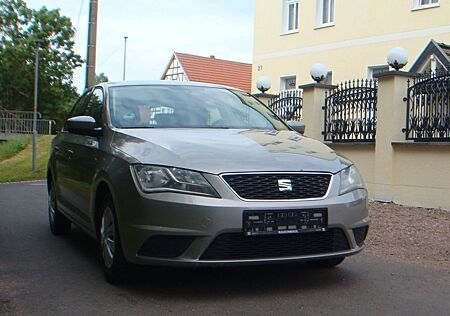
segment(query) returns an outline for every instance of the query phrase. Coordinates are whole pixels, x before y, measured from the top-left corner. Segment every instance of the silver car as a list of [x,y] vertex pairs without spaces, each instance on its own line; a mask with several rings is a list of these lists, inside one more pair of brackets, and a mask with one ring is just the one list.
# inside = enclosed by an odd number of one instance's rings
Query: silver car
[[222,86],[206,84],[157,81],[153,82],[125,82],[100,84],[84,93],[75,104],[61,132],[53,140],[48,169],[49,218],[51,230],[55,235],[68,233],[72,222],[97,239],[106,278],[111,284],[123,280],[128,263],[156,265],[217,265],[258,264],[305,261],[324,267],[332,267],[342,262],[345,257],[361,252],[368,229],[367,191],[359,172],[353,164],[320,142],[303,136],[301,132],[302,124],[296,123],[287,125],[263,104],[246,92]]

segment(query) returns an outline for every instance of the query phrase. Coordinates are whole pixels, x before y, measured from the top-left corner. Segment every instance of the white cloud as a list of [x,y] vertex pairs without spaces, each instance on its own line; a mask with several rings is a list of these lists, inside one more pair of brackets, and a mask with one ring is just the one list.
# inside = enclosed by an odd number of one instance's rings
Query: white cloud
[[[196,54],[205,56],[214,55],[218,58],[247,62],[251,62],[253,45],[253,0],[208,1],[196,0],[149,1],[135,0],[126,2],[115,0],[106,1],[99,0],[97,50],[97,73],[104,72],[112,81],[122,80],[124,35],[128,36],[127,53],[127,80],[159,79],[170,58],[172,51]],[[70,17],[75,27],[79,18],[80,22],[77,32],[75,49],[84,59],[86,56],[87,28],[89,0],[72,1],[68,0],[47,0],[45,4],[49,9],[60,8],[63,15]],[[85,67],[77,69],[75,76],[75,84],[80,90],[84,85]],[[38,0],[31,0],[27,3],[34,8],[42,7],[42,2]],[[80,8],[83,1],[82,11],[79,17]]]

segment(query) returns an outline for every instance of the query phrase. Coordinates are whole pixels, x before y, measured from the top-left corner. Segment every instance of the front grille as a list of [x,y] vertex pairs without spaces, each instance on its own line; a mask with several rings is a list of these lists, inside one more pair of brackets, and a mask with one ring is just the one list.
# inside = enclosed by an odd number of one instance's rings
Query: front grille
[[345,233],[340,229],[334,228],[324,232],[319,232],[299,234],[246,237],[241,233],[225,233],[217,236],[200,258],[202,260],[235,260],[258,259],[304,256],[309,255],[324,254],[341,251],[349,250],[350,248]]
[[138,252],[139,256],[153,257],[164,258],[175,258],[183,254],[193,241],[194,241],[195,237],[191,236],[174,236],[156,235],[147,239],[141,247]]
[[[331,174],[293,173],[277,174],[271,173],[269,174],[225,174],[222,177],[240,198],[251,200],[274,200],[299,199],[320,198],[326,195],[330,184]],[[291,190],[280,191],[279,180],[290,180]]]
[[362,227],[361,227],[353,229],[353,233],[354,235],[355,241],[359,247],[363,246],[364,244],[364,242],[367,236],[368,230],[368,226],[364,226]]

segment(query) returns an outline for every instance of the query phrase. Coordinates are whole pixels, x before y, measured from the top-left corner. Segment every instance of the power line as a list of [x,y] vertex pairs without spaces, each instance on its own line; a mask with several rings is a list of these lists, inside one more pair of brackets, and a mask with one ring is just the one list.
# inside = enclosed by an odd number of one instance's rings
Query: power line
[[83,10],[84,0],[82,0],[81,3],[78,15],[77,22],[75,30],[75,33],[74,37],[76,37],[78,30],[79,25],[82,11]]
[[122,44],[118,45],[112,52],[112,53],[105,58],[99,63],[98,64],[99,67],[102,66],[113,56],[122,48]]

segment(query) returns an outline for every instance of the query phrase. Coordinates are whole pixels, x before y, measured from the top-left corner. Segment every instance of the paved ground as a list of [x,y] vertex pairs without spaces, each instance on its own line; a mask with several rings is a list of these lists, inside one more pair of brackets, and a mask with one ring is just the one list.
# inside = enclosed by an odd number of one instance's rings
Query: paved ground
[[114,287],[104,282],[96,257],[96,248],[94,242],[77,228],[67,237],[55,237],[50,234],[47,222],[45,185],[41,183],[0,185],[0,314],[53,315],[120,314],[150,315],[181,314],[228,314],[331,315],[448,315],[450,308],[450,271],[400,262],[396,262],[366,253],[350,258],[335,270],[310,269],[300,265],[290,265],[248,268],[218,269],[186,269],[164,268],[142,269],[134,271],[127,286]]

